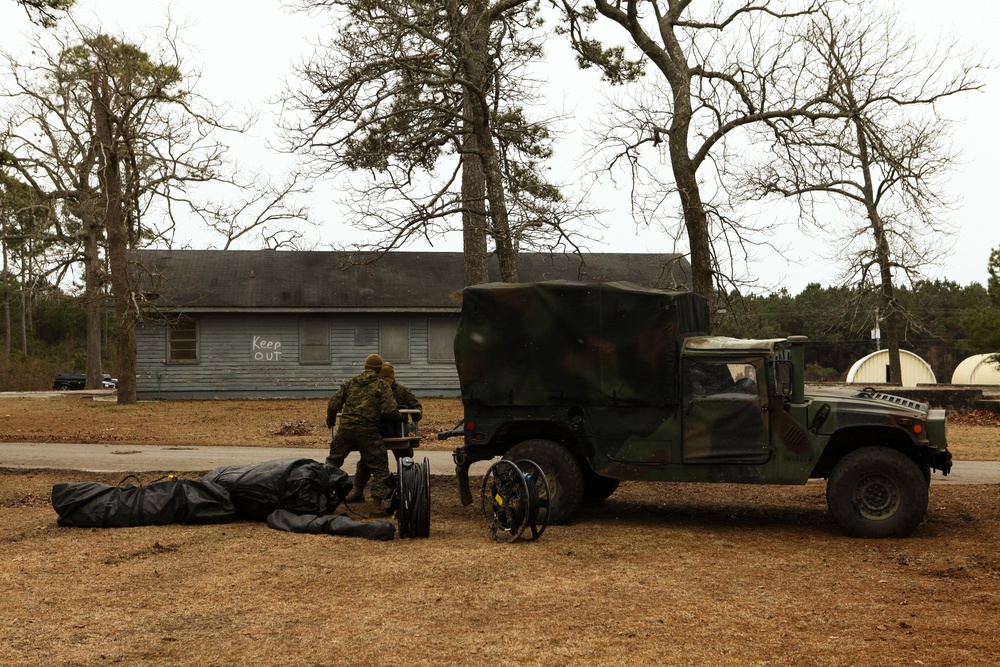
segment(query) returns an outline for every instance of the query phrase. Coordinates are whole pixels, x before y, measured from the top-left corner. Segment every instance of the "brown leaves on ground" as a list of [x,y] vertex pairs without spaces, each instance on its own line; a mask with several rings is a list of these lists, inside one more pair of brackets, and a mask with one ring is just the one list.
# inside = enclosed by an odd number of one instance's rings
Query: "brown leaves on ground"
[[949,415],[948,420],[949,424],[968,426],[1000,427],[1000,413],[992,410],[984,409],[975,409],[967,412]]

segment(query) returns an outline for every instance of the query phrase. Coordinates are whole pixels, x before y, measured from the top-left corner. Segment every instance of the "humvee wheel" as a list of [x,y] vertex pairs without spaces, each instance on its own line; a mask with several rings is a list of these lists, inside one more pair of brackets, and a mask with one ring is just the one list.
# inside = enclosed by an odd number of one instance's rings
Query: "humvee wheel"
[[584,490],[584,477],[579,463],[572,453],[560,444],[546,439],[533,439],[521,442],[506,452],[503,458],[507,460],[516,461],[527,459],[535,463],[543,472],[547,480],[550,493],[549,507],[540,510],[547,513],[542,523],[551,524],[563,524],[576,512],[582,502]]
[[927,480],[919,465],[902,453],[885,447],[873,446],[860,449],[847,455],[835,466],[827,484],[827,502],[829,510],[843,530],[852,536],[873,538],[904,537],[914,530],[924,518],[928,502]]

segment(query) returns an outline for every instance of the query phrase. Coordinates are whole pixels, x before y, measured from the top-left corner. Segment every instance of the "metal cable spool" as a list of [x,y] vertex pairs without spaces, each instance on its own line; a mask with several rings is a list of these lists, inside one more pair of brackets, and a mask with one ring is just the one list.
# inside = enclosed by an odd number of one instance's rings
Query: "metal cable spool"
[[428,537],[430,530],[430,491],[429,460],[425,457],[421,465],[409,457],[403,457],[397,463],[397,473],[399,485],[399,504],[397,512],[397,527],[400,538]]
[[514,542],[522,537],[529,542],[539,538],[547,525],[548,511],[550,498],[549,485],[542,469],[532,461],[524,459],[516,461],[501,460],[492,465],[484,477],[481,493],[481,507],[491,538],[501,542]]

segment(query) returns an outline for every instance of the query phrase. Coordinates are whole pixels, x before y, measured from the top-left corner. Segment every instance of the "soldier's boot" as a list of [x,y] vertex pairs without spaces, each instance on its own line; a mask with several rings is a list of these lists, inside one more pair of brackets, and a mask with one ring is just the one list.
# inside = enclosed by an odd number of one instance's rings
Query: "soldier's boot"
[[345,502],[359,502],[364,501],[364,490],[371,478],[370,472],[362,462],[359,462],[357,471],[353,479],[353,485],[352,490],[349,495],[345,498]]
[[356,480],[350,493],[344,498],[345,502],[360,502],[364,500],[364,485],[358,485]]

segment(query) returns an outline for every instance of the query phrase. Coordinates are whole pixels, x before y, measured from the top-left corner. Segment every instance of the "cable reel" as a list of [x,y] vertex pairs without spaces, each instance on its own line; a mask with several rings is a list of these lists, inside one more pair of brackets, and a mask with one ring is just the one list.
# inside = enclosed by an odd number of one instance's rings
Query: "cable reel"
[[415,461],[410,457],[403,457],[397,461],[397,470],[388,481],[391,491],[384,503],[384,508],[389,515],[397,518],[397,527],[400,538],[428,537],[430,530],[430,468],[428,459],[425,457],[422,464]]
[[499,460],[491,466],[484,477],[481,494],[482,512],[488,523],[488,531],[493,539],[500,542],[514,542],[523,536],[526,541],[536,541],[544,531],[547,525],[550,501],[550,492],[547,479],[540,466],[530,460],[524,459],[519,461]]

